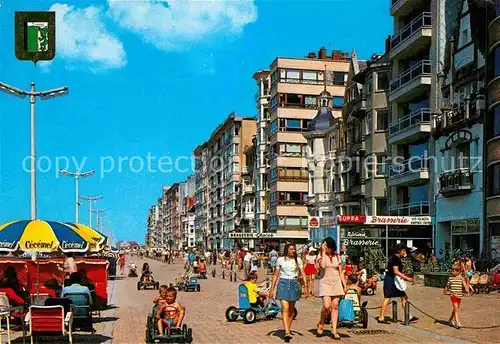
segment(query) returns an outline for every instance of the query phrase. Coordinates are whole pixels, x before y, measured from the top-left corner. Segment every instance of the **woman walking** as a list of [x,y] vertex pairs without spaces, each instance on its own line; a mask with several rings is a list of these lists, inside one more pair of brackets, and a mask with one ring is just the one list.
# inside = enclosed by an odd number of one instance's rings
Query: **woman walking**
[[402,244],[397,244],[394,250],[394,254],[389,258],[387,272],[385,276],[383,289],[384,293],[384,299],[381,308],[379,317],[377,319],[378,323],[389,324],[390,322],[385,319],[385,314],[386,308],[392,298],[400,297],[402,302],[403,309],[404,311],[405,304],[408,299],[401,282],[397,279],[401,279],[412,283],[414,279],[402,273],[403,269],[403,264],[401,258],[406,257],[406,247]]
[[[270,290],[270,297],[280,300],[283,326],[285,333],[284,341],[288,343],[291,339],[291,328],[295,307],[295,303],[301,298],[299,278],[304,286],[305,283],[303,265],[302,260],[297,258],[296,247],[294,243],[286,243],[284,251],[284,255],[278,258]],[[307,299],[309,292],[305,286],[304,294]]]
[[338,309],[339,301],[346,291],[346,283],[339,255],[337,253],[337,246],[335,240],[330,237],[326,237],[322,243],[319,257],[316,264],[320,272],[320,276],[318,282],[318,296],[322,298],[322,307],[320,315],[320,320],[317,326],[317,336],[321,337],[323,334],[325,318],[330,311],[332,328],[331,337],[336,340],[341,340],[337,331]]

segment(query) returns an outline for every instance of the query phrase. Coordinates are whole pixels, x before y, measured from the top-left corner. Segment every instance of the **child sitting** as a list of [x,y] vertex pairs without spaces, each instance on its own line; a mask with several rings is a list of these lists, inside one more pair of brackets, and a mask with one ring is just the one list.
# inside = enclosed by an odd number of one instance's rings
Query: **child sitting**
[[356,275],[353,274],[349,276],[347,284],[347,289],[345,298],[353,301],[353,304],[355,308],[360,306],[361,294],[361,289],[358,284],[358,279]]
[[257,278],[258,280],[257,274],[253,273],[250,273],[247,278],[247,281],[244,283],[247,288],[248,292],[249,302],[252,307],[265,307],[264,301],[263,301],[261,297],[266,297],[269,295],[268,294],[259,290],[259,286],[257,284]]
[[152,273],[151,272],[148,263],[144,263],[142,268],[142,272],[141,279],[143,281],[150,281]]
[[182,325],[183,319],[185,314],[185,310],[183,306],[176,302],[177,292],[175,288],[162,285],[159,290],[159,295],[152,302],[157,305],[157,310],[156,315],[158,330],[160,334],[163,334],[164,326],[167,326],[167,328],[173,328],[171,327],[180,328]]

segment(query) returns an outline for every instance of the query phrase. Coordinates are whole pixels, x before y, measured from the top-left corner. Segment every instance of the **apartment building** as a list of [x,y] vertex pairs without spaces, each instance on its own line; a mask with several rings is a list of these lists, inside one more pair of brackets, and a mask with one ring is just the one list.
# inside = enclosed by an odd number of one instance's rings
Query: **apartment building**
[[[484,51],[487,56],[487,109],[485,139],[485,153],[486,179],[485,188],[486,200],[485,204],[486,210],[487,231],[485,237],[485,257],[490,258],[495,261],[500,261],[500,0],[496,0],[490,6],[487,12],[492,18],[486,17],[489,23],[488,32],[488,45]],[[484,18],[486,16],[481,17],[479,13],[476,18]]]
[[246,157],[246,164],[242,167],[241,182],[239,189],[240,193],[238,201],[240,208],[240,213],[238,218],[241,236],[241,245],[249,247],[254,247],[253,234],[256,233],[256,218],[255,214],[256,194],[255,190],[256,178],[259,176],[256,161],[257,156],[256,151],[257,139],[255,136],[251,145],[244,147],[244,153]]
[[436,211],[436,248],[451,249],[471,250],[474,256],[479,257],[483,251],[484,232],[483,213],[483,168],[482,164],[483,134],[483,120],[485,112],[485,58],[472,34],[471,15],[468,1],[458,0],[450,4],[447,13],[446,48],[443,63],[443,71],[441,112],[432,120],[432,134],[435,139],[434,150],[435,165],[434,196]]
[[[209,248],[216,249],[228,249],[235,241],[229,238],[229,233],[233,233],[239,229],[237,218],[239,211],[237,202],[238,188],[241,182],[242,166],[247,162],[243,147],[250,145],[256,132],[256,118],[237,116],[233,111],[224,122],[215,129],[208,141],[196,149],[194,155],[198,158],[196,164],[196,174],[201,176],[198,183],[196,204],[197,218],[196,224],[198,225],[203,222],[203,209],[208,206],[208,232],[206,243]],[[206,184],[200,181],[205,178]],[[200,209],[201,213],[198,217],[198,209]],[[199,187],[202,183],[204,187]]]
[[[389,56],[392,66],[389,96],[390,108],[390,132],[388,140],[391,163],[389,167],[389,215],[400,216],[431,215],[432,190],[430,180],[432,173],[428,160],[430,148],[431,114],[431,107],[430,100],[432,75],[431,51],[433,36],[439,28],[431,26],[436,15],[431,12],[431,0],[416,1],[412,0],[392,0],[391,14],[394,19],[394,34],[391,39]],[[419,233],[420,237],[432,241],[432,225]],[[376,77],[371,80],[373,89],[379,88],[379,81]]]
[[279,57],[274,60],[270,67],[271,88],[270,93],[270,122],[268,134],[270,142],[269,207],[269,231],[275,233],[275,238],[279,241],[293,239],[297,242],[305,242],[308,238],[308,210],[307,205],[309,172],[306,157],[308,150],[306,138],[301,134],[307,130],[310,121],[316,116],[318,108],[318,98],[321,92],[325,90],[332,96],[332,108],[341,109],[344,103],[343,99],[349,66],[349,59],[347,54],[335,50],[329,55],[325,48],[321,48],[317,55],[311,52],[304,58],[289,58]]
[[169,187],[164,187],[163,191],[162,200],[161,216],[163,221],[163,230],[162,247],[169,247],[173,249],[181,249],[183,242],[182,238],[180,205],[182,201],[180,197],[180,189],[184,187],[184,183],[176,183]]
[[193,175],[187,178],[185,182],[180,185],[179,193],[179,197],[181,201],[180,205],[181,227],[181,237],[182,247],[195,247],[196,245],[201,246],[202,239],[200,242],[196,242],[195,223],[195,206],[194,208],[195,200],[195,176]]
[[360,214],[384,216],[388,215],[387,192],[387,175],[386,171],[387,153],[387,137],[389,133],[388,119],[389,115],[389,104],[388,100],[390,63],[389,64],[388,50],[385,55],[373,55],[369,61],[360,61],[354,51],[352,55],[351,64],[345,97],[346,103],[343,110],[342,119],[345,130],[346,154],[349,158],[348,164],[338,161],[334,185],[334,191],[339,196],[335,203],[337,215],[356,215]]
[[148,212],[147,225],[147,229],[145,241],[147,247],[152,248],[156,248],[158,244],[161,239],[160,235],[159,218],[159,206],[151,206]]
[[212,248],[208,241],[208,238],[210,234],[209,223],[209,215],[210,205],[208,201],[209,199],[209,163],[207,143],[203,143],[196,148],[193,153],[195,160],[195,195],[194,193],[195,201],[195,216],[194,223],[196,235],[200,237],[201,245],[204,248]]
[[255,96],[257,111],[257,124],[255,144],[255,165],[256,169],[253,177],[255,190],[255,229],[257,233],[268,232],[268,205],[267,201],[269,188],[268,180],[269,172],[269,159],[268,155],[269,139],[268,135],[269,115],[269,100],[271,84],[269,70],[261,70],[255,73],[253,77],[257,85],[257,91]]

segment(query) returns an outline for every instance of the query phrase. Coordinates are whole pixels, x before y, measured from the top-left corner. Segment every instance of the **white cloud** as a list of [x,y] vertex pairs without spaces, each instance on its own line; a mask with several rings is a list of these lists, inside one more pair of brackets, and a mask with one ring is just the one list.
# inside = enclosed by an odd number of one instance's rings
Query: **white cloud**
[[[50,11],[56,11],[56,57],[60,56],[65,59],[78,63],[83,63],[90,66],[93,70],[100,69],[110,69],[123,67],[127,62],[127,57],[123,45],[118,38],[109,32],[102,21],[103,13],[102,9],[98,7],[92,6],[80,9],[74,7],[70,5],[57,3],[51,6]],[[66,66],[74,69],[75,65]]]
[[231,36],[240,34],[246,25],[253,22],[257,19],[257,9],[253,0],[173,0],[166,1],[144,0],[108,0],[108,15],[116,21],[121,27],[140,34],[144,40],[163,50],[181,50],[192,43],[203,41],[218,35],[226,35]]

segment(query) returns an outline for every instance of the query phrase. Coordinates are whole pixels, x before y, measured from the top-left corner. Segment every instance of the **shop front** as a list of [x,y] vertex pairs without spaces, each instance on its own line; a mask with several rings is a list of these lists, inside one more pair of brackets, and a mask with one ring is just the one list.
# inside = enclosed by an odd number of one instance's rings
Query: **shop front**
[[255,251],[266,252],[273,248],[282,252],[287,241],[293,241],[297,246],[299,248],[307,244],[307,233],[303,231],[279,231],[277,232],[251,233],[229,233],[228,238],[226,239],[233,241],[232,249],[239,247],[246,247],[254,249]]
[[432,217],[424,216],[376,216],[354,215],[338,215],[337,222],[341,245],[347,252],[350,257],[362,257],[368,254],[375,256],[377,260],[387,259],[391,252],[391,248],[400,243],[404,243],[408,247],[416,247],[422,253],[426,254],[433,239]]
[[335,239],[338,244],[339,240],[340,240],[339,236],[338,225],[337,227],[336,217],[322,217],[310,216],[309,219],[309,240],[315,247],[319,247],[324,238],[331,237]]

